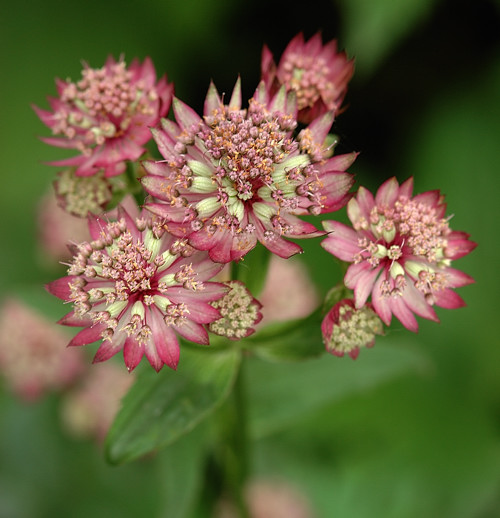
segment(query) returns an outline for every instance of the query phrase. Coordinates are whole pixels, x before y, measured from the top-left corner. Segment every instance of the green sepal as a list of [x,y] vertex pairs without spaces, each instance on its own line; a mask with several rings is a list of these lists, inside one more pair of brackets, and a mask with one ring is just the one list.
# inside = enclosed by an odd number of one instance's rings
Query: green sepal
[[213,351],[209,348],[182,348],[178,371],[165,368],[159,373],[145,365],[132,388],[125,397],[121,408],[108,434],[105,445],[105,451],[108,462],[115,464],[128,462],[172,443],[193,429],[208,416],[226,399],[233,385],[240,361],[240,353],[238,348]]

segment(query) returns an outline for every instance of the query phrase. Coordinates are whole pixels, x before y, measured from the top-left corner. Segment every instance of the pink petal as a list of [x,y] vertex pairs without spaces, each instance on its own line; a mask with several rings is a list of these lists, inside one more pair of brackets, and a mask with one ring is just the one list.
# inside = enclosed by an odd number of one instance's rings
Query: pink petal
[[130,372],[135,369],[140,362],[143,356],[145,351],[144,347],[139,344],[134,337],[127,337],[124,344],[123,349],[124,362]]
[[466,306],[465,301],[457,293],[450,289],[445,289],[433,293],[435,300],[435,304],[440,307],[450,309],[454,309]]
[[399,185],[397,180],[394,176],[384,182],[379,188],[376,195],[375,200],[376,204],[380,206],[387,206],[392,207],[397,200],[399,196]]
[[71,301],[71,291],[69,285],[71,282],[77,278],[77,276],[66,276],[48,283],[45,287],[48,292],[60,299],[67,301]]
[[358,244],[358,234],[351,228],[339,222],[333,221],[323,221],[323,225],[326,231],[331,233],[321,242],[321,246],[331,254],[344,261],[351,262],[354,260],[354,256],[360,251]]
[[[154,344],[157,352],[158,358],[163,363],[175,370],[178,364],[180,355],[180,350],[178,340],[175,333],[172,328],[166,325],[159,316],[156,316],[151,319],[150,325],[154,339]],[[161,370],[161,365],[156,371]],[[145,352],[148,356],[148,351]]]
[[384,276],[380,275],[374,285],[372,292],[372,303],[375,310],[378,315],[385,324],[389,326],[391,322],[392,313],[390,305],[390,298],[381,294],[381,285],[384,280]]
[[418,324],[413,314],[410,310],[406,305],[403,297],[399,296],[394,297],[390,297],[390,305],[393,313],[407,329],[414,332],[418,332]]
[[77,333],[73,339],[69,342],[68,346],[80,346],[89,344],[97,341],[102,339],[101,334],[106,328],[106,324],[99,324],[92,327],[86,328]]
[[181,101],[177,98],[174,98],[173,103],[173,107],[175,118],[179,125],[186,129],[190,129],[192,126],[196,126],[202,120],[196,112],[190,107],[186,104]]
[[181,326],[173,326],[176,331],[184,338],[189,341],[204,345],[209,345],[209,339],[208,334],[205,328],[201,325],[197,323],[190,320],[186,320]]
[[371,293],[376,279],[382,267],[379,267],[372,270],[365,270],[362,274],[358,276],[354,290],[354,297],[357,309],[363,307]]

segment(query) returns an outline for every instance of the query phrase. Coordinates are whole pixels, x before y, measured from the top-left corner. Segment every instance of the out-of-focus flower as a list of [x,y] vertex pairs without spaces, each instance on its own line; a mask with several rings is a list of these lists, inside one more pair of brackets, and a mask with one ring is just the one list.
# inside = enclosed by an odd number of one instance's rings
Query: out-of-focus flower
[[307,124],[328,111],[338,112],[347,90],[347,85],[354,72],[354,60],[348,60],[346,53],[337,51],[337,42],[333,40],[323,46],[321,35],[318,33],[305,43],[303,34],[299,33],[290,42],[284,51],[277,67],[272,54],[266,44],[263,48],[261,64],[261,76],[269,90],[273,93],[278,90],[281,85],[285,85],[287,91],[295,91],[299,110],[297,120]]
[[263,321],[262,326],[266,323],[306,317],[316,308],[319,302],[318,294],[304,264],[297,258],[283,259],[275,255],[271,256],[264,289],[259,296],[262,306]]
[[348,288],[353,289],[356,308],[362,308],[370,295],[374,309],[385,324],[389,326],[393,313],[408,330],[417,331],[418,327],[414,314],[431,320],[438,321],[433,305],[448,308],[456,308],[464,305],[462,298],[452,290],[474,282],[472,278],[464,273],[450,267],[452,261],[470,253],[477,245],[468,239],[468,234],[451,230],[449,226],[449,218],[445,218],[446,207],[443,196],[437,191],[430,191],[412,197],[413,179],[409,179],[400,186],[395,178],[391,178],[380,187],[375,197],[365,188],[360,187],[356,197],[351,199],[347,207],[348,215],[354,229],[335,221],[324,221],[324,229],[331,233],[321,244],[326,250],[343,261],[354,263],[348,268],[344,281]]
[[10,297],[3,302],[0,311],[0,372],[13,392],[24,400],[35,400],[47,392],[65,389],[77,379],[83,369],[83,359],[81,354],[73,354],[65,348],[69,336],[42,315],[15,298]]
[[383,327],[382,322],[376,313],[371,309],[370,303],[358,309],[356,309],[353,299],[343,299],[333,306],[324,319],[321,326],[324,341],[327,351],[334,355],[341,357],[347,354],[353,359],[357,358],[361,347],[372,347],[375,342],[375,335],[380,335],[383,331]]
[[282,88],[273,96],[269,97],[263,82],[257,89],[246,110],[241,108],[241,85],[238,79],[228,105],[224,105],[214,85],[210,86],[205,103],[203,119],[177,98],[173,104],[176,121],[163,120],[163,130],[153,133],[164,160],[159,162],[148,161],[143,165],[149,174],[142,179],[143,187],[157,199],[147,203],[146,208],[176,225],[187,234],[192,245],[203,250],[208,250],[213,260],[223,262],[240,259],[260,241],[272,252],[285,258],[301,251],[300,246],[285,239],[311,237],[324,233],[296,216],[332,212],[344,206],[350,197],[348,192],[353,183],[353,176],[345,171],[355,159],[355,153],[325,159],[326,150],[322,147],[333,120],[331,112],[317,120],[301,133],[299,140],[293,139],[293,131],[296,127],[296,105]]
[[61,261],[69,259],[73,256],[68,247],[68,242],[81,242],[89,239],[88,225],[86,220],[69,214],[62,209],[59,204],[53,189],[52,188],[41,198],[37,212],[37,216],[38,238],[42,256],[43,262]]
[[112,199],[112,186],[110,182],[104,175],[102,171],[90,177],[83,177],[75,175],[74,169],[70,168],[59,172],[57,178],[54,182],[54,189],[61,207],[67,212],[75,216],[81,217],[86,217],[89,212],[97,214],[103,211],[107,204]]
[[209,330],[217,335],[224,336],[232,340],[238,340],[249,336],[255,332],[254,326],[260,322],[262,318],[260,310],[263,306],[253,296],[242,282],[234,280],[225,283],[230,289],[223,297],[218,300],[211,303],[212,306],[220,311],[221,317],[209,325]]
[[52,162],[51,165],[76,167],[75,175],[80,176],[91,176],[102,170],[107,177],[124,173],[126,160],[136,161],[144,152],[144,146],[151,138],[150,127],[156,125],[161,117],[165,116],[169,110],[173,93],[173,85],[167,83],[166,75],[156,82],[156,75],[152,61],[148,58],[141,64],[136,59],[127,67],[122,58],[117,62],[111,55],[102,69],[94,69],[86,65],[82,72],[82,79],[76,82],[57,80],[58,98],[48,98],[52,111],[43,110],[35,106],[34,109],[44,124],[50,128],[54,136],[41,139],[47,143],[58,147],[76,149],[80,153],[76,156],[68,159]]
[[96,367],[88,371],[87,375],[83,378],[81,384],[65,395],[62,405],[62,419],[65,426],[75,437],[95,438],[102,443],[119,409],[121,400],[132,384],[135,378],[133,374],[128,373],[112,362],[96,365]]
[[60,324],[85,327],[71,341],[69,345],[77,346],[103,340],[94,358],[94,362],[105,361],[122,349],[127,368],[133,371],[144,355],[158,372],[165,364],[175,369],[179,360],[179,345],[177,335],[200,344],[209,344],[208,333],[204,326],[219,318],[221,313],[209,304],[224,295],[228,287],[219,283],[207,282],[223,268],[222,264],[213,262],[206,252],[194,250],[186,241],[172,236],[163,221],[144,213],[134,219],[122,206],[118,210],[118,220],[110,223],[89,214],[89,228],[92,241],[82,243],[75,248],[75,254],[68,271],[68,276],[52,282],[46,287],[51,294],[74,304],[74,310],[60,320]]
[[[248,507],[250,518],[314,518],[315,514],[313,513],[311,505],[307,498],[296,488],[287,483],[279,481],[256,480],[249,483],[245,489],[245,497]],[[216,509],[214,518],[234,518],[240,515],[229,502],[224,500],[220,502]]]

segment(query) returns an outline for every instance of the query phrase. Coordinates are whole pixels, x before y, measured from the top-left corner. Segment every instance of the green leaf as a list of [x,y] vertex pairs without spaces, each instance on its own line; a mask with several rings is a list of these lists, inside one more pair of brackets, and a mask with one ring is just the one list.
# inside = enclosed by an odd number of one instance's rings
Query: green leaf
[[373,350],[364,350],[355,362],[348,357],[338,358],[330,355],[300,363],[272,364],[255,359],[250,360],[247,365],[248,397],[248,408],[251,434],[256,438],[284,429],[308,414],[333,402],[370,388],[404,373],[421,369],[427,365],[426,359],[420,352],[407,348],[402,344],[386,345],[381,338]]
[[324,351],[321,329],[322,314],[320,308],[308,317],[292,321],[272,323],[258,331],[250,337],[242,341],[242,346],[263,359],[274,361],[298,361],[321,355]]
[[122,408],[114,422],[106,440],[106,456],[111,463],[121,463],[129,461],[172,443],[191,430],[208,416],[229,395],[239,364],[240,354],[237,348],[213,351],[201,347],[197,349],[183,348],[178,372],[165,368],[159,374],[148,368],[140,374],[136,382],[124,399]]
[[191,432],[185,435],[173,444],[164,449],[160,456],[160,463],[162,486],[162,495],[165,501],[159,518],[184,518],[190,515],[201,488],[203,469],[202,465],[207,445],[207,428],[203,423]]

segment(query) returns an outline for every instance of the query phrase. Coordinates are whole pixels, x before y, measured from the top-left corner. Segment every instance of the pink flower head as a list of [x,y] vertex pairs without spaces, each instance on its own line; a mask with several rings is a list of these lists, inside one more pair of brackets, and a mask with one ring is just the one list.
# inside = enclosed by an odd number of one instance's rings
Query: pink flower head
[[261,75],[271,92],[275,92],[281,85],[285,85],[287,91],[293,91],[297,94],[298,111],[298,121],[308,123],[329,111],[338,112],[347,90],[347,85],[354,72],[354,60],[348,60],[345,52],[337,52],[337,44],[335,40],[323,45],[320,33],[315,34],[309,41],[304,42],[303,34],[299,33],[290,42],[283,53],[278,65],[275,64],[272,53],[267,46],[263,47],[261,66]]
[[260,322],[262,318],[260,310],[262,306],[259,301],[255,298],[241,281],[234,280],[225,283],[230,289],[223,297],[218,300],[211,303],[211,305],[219,310],[221,317],[209,325],[209,330],[217,335],[224,336],[232,340],[238,340],[249,336],[255,332],[254,326]]
[[176,225],[188,235],[190,243],[198,249],[208,250],[212,259],[221,262],[237,261],[260,242],[272,252],[285,258],[301,251],[301,247],[283,238],[300,238],[324,235],[310,223],[303,221],[296,216],[334,211],[344,206],[350,197],[348,192],[353,183],[353,176],[345,171],[356,157],[355,153],[325,159],[322,145],[334,118],[331,112],[314,122],[295,139],[292,133],[296,127],[295,104],[283,89],[270,98],[263,83],[259,85],[247,109],[241,109],[241,85],[238,79],[228,105],[224,104],[213,83],[209,89],[202,118],[176,98],[173,104],[176,121],[163,120],[163,130],[153,132],[164,161],[144,163],[148,175],[142,179],[143,187],[158,200],[146,203],[146,208]]
[[374,312],[369,304],[357,309],[352,299],[343,299],[336,304],[327,314],[324,319],[321,326],[324,341],[327,351],[336,356],[342,357],[347,353],[352,359],[356,359],[359,353],[361,347],[372,347],[375,342],[375,335],[382,335],[383,328],[382,323],[378,315]]
[[67,276],[51,283],[46,287],[51,294],[74,304],[74,309],[59,322],[64,325],[84,327],[70,342],[69,346],[77,346],[103,339],[93,362],[105,361],[122,349],[127,369],[134,370],[144,354],[157,372],[166,364],[175,370],[179,359],[179,344],[177,335],[199,344],[209,344],[208,333],[204,326],[219,318],[221,313],[209,304],[224,295],[228,289],[221,283],[206,282],[222,269],[223,265],[210,260],[207,253],[194,250],[185,240],[173,237],[164,223],[143,213],[134,220],[124,208],[120,206],[117,221],[108,223],[89,214],[89,227],[92,241],[78,244]]
[[48,98],[52,111],[43,110],[35,106],[34,109],[44,124],[50,128],[55,136],[41,139],[46,143],[59,147],[79,150],[79,155],[68,159],[52,162],[51,165],[76,167],[76,176],[92,176],[102,169],[107,177],[124,173],[126,160],[136,161],[144,152],[144,146],[151,138],[149,127],[157,124],[160,118],[166,115],[170,107],[173,91],[173,85],[168,83],[165,75],[156,84],[156,75],[152,61],[147,57],[142,65],[135,59],[128,68],[122,59],[117,62],[110,56],[102,69],[93,69],[86,65],[82,72],[82,79],[76,82],[57,80],[58,98]]
[[344,280],[346,287],[353,289],[356,308],[362,308],[370,295],[375,310],[385,324],[389,325],[393,313],[408,330],[417,331],[418,327],[414,314],[438,322],[433,306],[456,308],[464,305],[463,299],[452,290],[474,282],[471,277],[450,267],[452,260],[460,258],[473,250],[476,244],[468,240],[468,234],[450,230],[449,218],[445,218],[446,206],[439,191],[430,191],[412,197],[413,179],[409,179],[400,186],[395,178],[391,178],[380,187],[375,197],[365,188],[360,187],[356,196],[349,201],[347,208],[348,215],[354,229],[336,221],[324,221],[324,228],[331,233],[321,244],[325,249],[343,261],[353,263],[348,269]]
[[34,401],[48,391],[61,390],[66,388],[76,380],[83,370],[83,357],[79,354],[72,354],[65,348],[68,338],[66,334],[52,322],[36,311],[15,298],[9,298],[4,301],[0,310],[0,372],[13,392],[26,401]]

